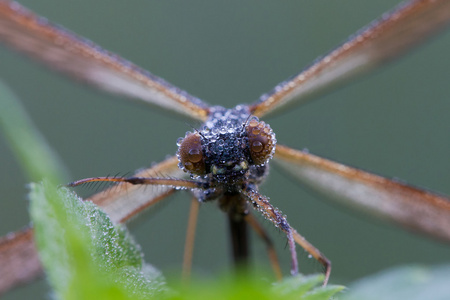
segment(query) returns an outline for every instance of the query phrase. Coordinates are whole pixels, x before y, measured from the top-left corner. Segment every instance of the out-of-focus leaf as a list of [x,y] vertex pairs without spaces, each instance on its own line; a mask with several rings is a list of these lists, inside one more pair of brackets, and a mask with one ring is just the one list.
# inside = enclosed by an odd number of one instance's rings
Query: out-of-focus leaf
[[108,216],[92,203],[84,202],[65,188],[56,189],[48,183],[31,185],[31,212],[41,259],[51,284],[58,299],[147,299],[162,295],[167,291],[164,281],[159,271],[143,263],[142,254],[139,248],[128,233],[123,227],[113,225]]
[[323,275],[317,275],[307,276],[297,275],[299,276],[289,277],[278,283],[273,283],[250,276],[241,276],[235,277],[225,276],[212,280],[202,280],[197,282],[193,282],[189,287],[182,287],[180,294],[171,299],[188,300],[216,299],[221,300],[231,299],[235,300],[244,299],[256,299],[260,300],[279,299],[287,300],[300,299],[308,299],[321,300],[330,299],[345,287],[332,285],[325,287],[320,286],[323,281]]
[[357,281],[350,285],[347,293],[344,293],[338,298],[342,300],[396,300],[400,299],[417,300],[445,300],[450,299],[450,265],[432,267],[417,266],[406,266],[384,271]]

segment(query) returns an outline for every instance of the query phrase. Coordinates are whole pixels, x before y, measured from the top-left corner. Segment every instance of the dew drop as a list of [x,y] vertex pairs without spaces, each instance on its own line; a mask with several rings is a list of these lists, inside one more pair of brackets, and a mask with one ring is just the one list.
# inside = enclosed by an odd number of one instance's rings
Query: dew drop
[[252,151],[257,152],[261,152],[263,149],[264,148],[262,143],[259,141],[254,141],[252,144]]

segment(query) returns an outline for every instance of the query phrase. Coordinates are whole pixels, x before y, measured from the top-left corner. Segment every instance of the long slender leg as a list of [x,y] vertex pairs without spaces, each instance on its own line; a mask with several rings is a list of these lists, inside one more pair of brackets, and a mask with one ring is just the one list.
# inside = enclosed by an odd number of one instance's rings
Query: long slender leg
[[229,213],[228,216],[230,232],[231,242],[232,240],[232,246],[233,258],[236,268],[240,270],[246,270],[248,265],[249,250],[248,235],[247,224],[243,217],[237,218],[235,214]]
[[91,178],[87,178],[72,182],[66,185],[72,187],[73,187],[85,184],[92,182],[116,182],[129,183],[135,185],[161,185],[177,187],[184,188],[206,188],[210,187],[206,183],[198,181],[181,179],[171,178],[147,177],[127,177],[129,178],[121,177],[95,177]]
[[196,228],[200,203],[197,198],[193,197],[191,203],[186,236],[184,253],[182,274],[183,280],[187,282],[189,279],[191,270],[195,237]]
[[301,235],[297,232],[294,228],[290,227],[295,241],[298,244],[314,257],[317,261],[323,265],[325,269],[325,279],[323,285],[327,284],[330,276],[331,270],[331,261],[322,253],[315,247],[310,243]]
[[262,195],[257,191],[250,187],[248,187],[241,192],[252,202],[254,208],[262,213],[264,217],[273,223],[277,227],[281,229],[287,235],[289,247],[290,248],[292,264],[291,273],[294,275],[298,273],[298,262],[295,247],[295,243],[299,244],[302,247],[323,265],[325,269],[325,275],[324,284],[325,286],[328,282],[331,270],[331,263],[320,251],[307,241],[304,237],[297,233],[297,231],[290,226],[285,217],[279,210],[271,205],[268,198]]
[[252,214],[249,214],[245,216],[245,220],[252,228],[264,242],[266,245],[269,258],[272,268],[275,274],[277,279],[280,280],[282,279],[282,275],[280,266],[275,249],[271,240],[267,233],[261,225],[257,220]]
[[229,230],[232,248],[233,261],[237,270],[246,272],[248,269],[249,245],[247,223],[244,216],[247,214],[248,206],[246,198],[240,193],[226,193],[218,199],[218,204],[222,211],[227,212],[229,226]]

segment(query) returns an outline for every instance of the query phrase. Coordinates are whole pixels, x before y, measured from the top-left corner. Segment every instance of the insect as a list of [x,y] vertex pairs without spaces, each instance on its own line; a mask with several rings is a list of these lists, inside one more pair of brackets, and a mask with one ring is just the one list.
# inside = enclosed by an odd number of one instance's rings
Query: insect
[[[281,137],[277,138],[281,141],[283,141],[283,139]],[[277,133],[278,135],[278,131],[279,132],[282,130],[278,130]],[[287,195],[290,197],[292,197],[292,195]],[[287,212],[286,209],[283,209],[283,210]],[[292,134],[290,130],[289,132],[291,134]],[[201,97],[204,98],[208,98],[206,97]],[[306,143],[303,145],[307,145]],[[363,100],[360,101],[363,102]],[[292,138],[292,136],[289,137]],[[272,198],[274,198],[273,195]],[[272,125],[272,122],[271,123]]]

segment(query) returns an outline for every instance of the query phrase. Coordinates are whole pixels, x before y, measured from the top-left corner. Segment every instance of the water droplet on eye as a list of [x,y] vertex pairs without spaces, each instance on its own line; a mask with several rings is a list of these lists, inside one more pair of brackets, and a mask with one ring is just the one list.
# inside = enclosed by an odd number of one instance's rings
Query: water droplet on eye
[[249,126],[254,127],[256,127],[258,125],[258,121],[254,119],[253,119],[249,122]]
[[252,144],[252,151],[257,152],[261,152],[263,149],[264,148],[262,143],[259,141],[254,141]]
[[184,166],[186,169],[187,170],[192,170],[193,168],[193,164],[190,162],[186,162],[185,161]]
[[201,161],[202,157],[202,154],[199,149],[190,149],[189,152],[189,161],[193,163],[197,163],[197,162]]

